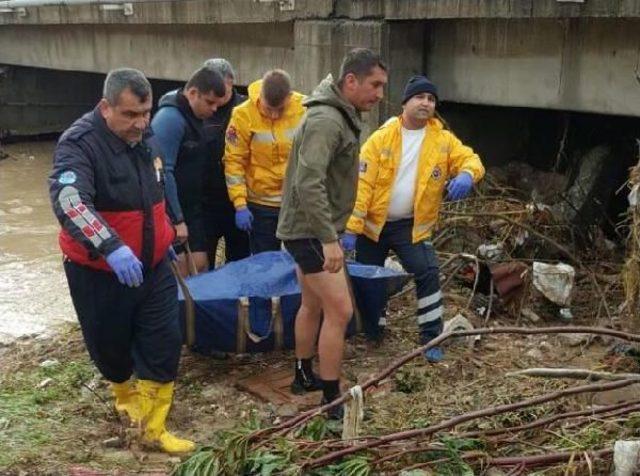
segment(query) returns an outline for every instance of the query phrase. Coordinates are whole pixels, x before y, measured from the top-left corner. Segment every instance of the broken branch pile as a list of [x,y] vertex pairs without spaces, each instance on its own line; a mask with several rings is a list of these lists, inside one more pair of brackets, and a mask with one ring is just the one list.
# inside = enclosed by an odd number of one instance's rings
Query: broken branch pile
[[[362,436],[346,439],[331,437],[331,424],[321,416],[328,408],[351,402],[350,391],[331,403],[264,426],[260,422],[219,436],[217,444],[197,454],[178,469],[177,474],[298,474],[339,475],[398,474],[401,468],[407,471],[433,470],[440,474],[470,474],[490,466],[503,468],[511,474],[525,474],[532,468],[552,468],[559,464],[580,474],[602,474],[610,469],[615,440],[635,436],[640,428],[640,399],[627,397],[619,401],[598,403],[598,397],[638,386],[640,375],[627,367],[610,371],[587,360],[585,368],[529,368],[523,346],[551,347],[548,341],[560,342],[559,335],[596,337],[638,345],[640,334],[624,333],[619,315],[622,300],[621,259],[605,243],[598,231],[591,237],[598,246],[585,247],[573,226],[553,215],[551,207],[517,198],[516,192],[488,177],[477,197],[443,206],[441,227],[432,240],[441,258],[449,316],[459,311],[475,325],[506,318],[508,324],[533,308],[546,320],[562,315],[591,325],[533,328],[509,325],[449,331],[408,353],[404,340],[402,356],[373,374],[352,378],[366,396]],[[478,356],[472,347],[463,350],[442,367],[418,365],[415,361],[426,349],[462,338],[483,336],[482,346],[497,349],[488,357]],[[389,306],[393,315],[394,304],[403,306],[402,316],[412,316],[414,304],[406,292]],[[604,323],[613,328],[595,327],[601,315],[609,317]],[[561,276],[555,281],[541,272],[550,270]],[[585,379],[585,384],[569,385],[568,379]]]

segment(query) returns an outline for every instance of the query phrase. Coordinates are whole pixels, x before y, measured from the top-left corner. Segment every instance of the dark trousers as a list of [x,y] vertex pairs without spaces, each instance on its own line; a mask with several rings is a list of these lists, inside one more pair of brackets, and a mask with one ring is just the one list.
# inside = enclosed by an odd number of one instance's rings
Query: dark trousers
[[249,234],[250,242],[250,249],[252,254],[268,251],[279,251],[281,248],[281,241],[276,237],[276,233],[278,222],[279,208],[249,203],[248,207],[253,216],[252,228]]
[[363,235],[358,236],[356,244],[356,261],[365,264],[383,266],[390,250],[394,251],[405,270],[414,275],[418,305],[416,316],[420,331],[421,341],[425,343],[440,334],[442,330],[443,305],[439,279],[439,266],[435,252],[431,244],[425,241],[413,244],[412,239],[413,219],[404,219],[391,222],[387,222],[383,228],[377,243]]
[[99,271],[68,261],[64,263],[71,296],[82,330],[86,346],[93,361],[105,378],[114,382],[121,383],[129,379],[134,372],[139,379],[151,380],[164,383],[175,380],[179,361],[182,339],[178,316],[177,284],[166,258],[152,270],[145,272],[143,284],[137,288],[130,288],[119,283],[114,273]]
[[220,239],[224,237],[225,247],[225,262],[236,261],[250,256],[249,237],[247,233],[237,228],[235,224],[235,210],[232,205],[220,207],[211,206],[205,215],[208,251],[210,262],[210,269],[215,268],[215,258],[218,245]]

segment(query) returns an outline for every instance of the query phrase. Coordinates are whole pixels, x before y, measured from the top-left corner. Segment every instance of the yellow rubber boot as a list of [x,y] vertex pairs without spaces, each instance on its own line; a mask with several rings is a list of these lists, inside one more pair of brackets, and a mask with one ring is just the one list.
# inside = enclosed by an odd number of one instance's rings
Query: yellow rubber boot
[[195,450],[196,446],[192,441],[179,438],[173,435],[166,430],[165,423],[171,406],[174,388],[174,382],[162,383],[146,380],[138,380],[138,388],[141,404],[141,408],[145,417],[143,421],[143,443],[158,448],[163,451],[169,453],[187,453]]
[[138,392],[130,380],[125,382],[119,383],[111,382],[111,389],[115,399],[115,407],[118,412],[126,414],[132,424],[138,424],[141,422],[143,414],[140,405],[139,396]]

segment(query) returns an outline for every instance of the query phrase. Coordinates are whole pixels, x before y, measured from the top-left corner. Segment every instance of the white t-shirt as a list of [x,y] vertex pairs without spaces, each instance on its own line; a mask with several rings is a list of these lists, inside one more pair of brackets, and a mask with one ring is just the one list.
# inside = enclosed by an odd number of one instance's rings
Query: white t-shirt
[[414,208],[414,200],[419,156],[426,129],[409,130],[402,127],[402,154],[401,159],[395,179],[392,190],[387,220],[392,221],[412,217]]

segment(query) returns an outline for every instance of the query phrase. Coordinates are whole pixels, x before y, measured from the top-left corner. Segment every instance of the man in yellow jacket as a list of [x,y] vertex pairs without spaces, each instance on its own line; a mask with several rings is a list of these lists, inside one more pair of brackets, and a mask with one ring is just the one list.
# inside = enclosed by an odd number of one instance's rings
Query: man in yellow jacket
[[290,77],[285,71],[276,69],[266,73],[262,79],[251,84],[248,89],[249,98],[234,109],[227,131],[224,161],[226,181],[230,198],[236,210],[235,221],[238,228],[249,233],[251,253],[280,250],[281,243],[275,235],[282,195],[284,177],[294,134],[305,112],[302,102],[305,96],[291,90]]
[[[356,249],[356,261],[382,266],[390,249],[395,252],[404,268],[415,276],[418,303],[417,318],[422,343],[428,342],[442,331],[443,302],[440,289],[437,257],[429,240],[437,221],[440,206],[445,192],[448,200],[460,200],[472,192],[473,184],[484,176],[484,168],[477,154],[464,144],[451,132],[444,129],[441,121],[434,117],[438,96],[436,86],[424,76],[413,76],[406,85],[403,97],[403,114],[389,120],[373,134],[362,147],[360,157],[360,173],[356,203],[343,238],[343,247],[347,250]],[[431,362],[440,361],[443,357],[441,348],[433,348],[425,352],[425,358]]]

